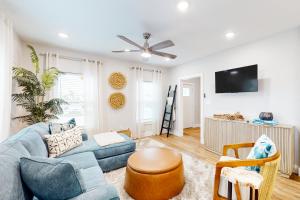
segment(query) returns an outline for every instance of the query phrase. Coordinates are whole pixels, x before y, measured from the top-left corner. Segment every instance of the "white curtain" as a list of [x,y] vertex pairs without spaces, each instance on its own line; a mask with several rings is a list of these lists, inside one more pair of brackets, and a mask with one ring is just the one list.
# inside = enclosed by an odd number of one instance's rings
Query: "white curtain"
[[[135,123],[133,127],[136,127],[133,131],[133,138],[141,138],[146,137],[150,135],[154,135],[159,134],[160,130],[162,115],[163,106],[162,99],[162,72],[159,70],[154,70],[144,69],[140,67],[136,67],[132,69],[133,97],[132,101],[133,113],[133,119],[135,119]],[[144,119],[145,115],[144,110],[147,106],[147,109],[152,109],[152,119]],[[151,97],[145,97],[144,95],[149,93],[143,90],[148,89],[153,92]],[[154,86],[152,90],[151,87],[144,87],[150,83]],[[147,110],[146,115],[150,114]]]
[[135,119],[134,128],[134,130],[132,132],[132,137],[135,138],[139,138],[143,137],[143,111],[144,107],[143,102],[144,102],[143,93],[143,69],[140,67],[134,67],[132,70],[132,86],[133,96],[132,100],[133,114],[133,119]]
[[87,128],[88,133],[93,134],[98,133],[101,129],[100,114],[100,83],[101,85],[100,76],[100,63],[98,62],[90,62],[86,60],[83,67],[84,73],[83,72],[84,78],[84,93],[85,91],[84,97],[85,101],[84,110],[85,110],[84,117],[85,121],[84,122],[86,130]]
[[161,125],[162,121],[163,108],[162,85],[162,72],[159,70],[154,70],[153,75],[154,97],[153,95],[153,111],[154,115],[153,122],[153,130],[154,134],[159,134],[160,132]]
[[12,73],[14,44],[13,43],[13,30],[12,25],[4,16],[0,15],[0,142],[7,138],[10,134],[11,109],[11,105],[12,83]]

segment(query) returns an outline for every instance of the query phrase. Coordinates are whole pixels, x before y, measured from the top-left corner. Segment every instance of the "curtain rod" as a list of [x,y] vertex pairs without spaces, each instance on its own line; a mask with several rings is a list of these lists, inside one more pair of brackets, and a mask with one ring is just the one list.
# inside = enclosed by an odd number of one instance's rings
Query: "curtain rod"
[[142,69],[144,71],[153,72],[157,71],[156,72],[162,73],[162,71],[157,69],[147,69],[139,67],[130,67],[130,69]]
[[[93,63],[102,64],[102,62],[100,61],[93,60],[81,58],[72,57],[68,56],[59,55],[59,58],[62,59],[70,60],[75,61],[83,62],[87,60],[88,62]],[[46,53],[41,53],[38,55],[45,56],[48,54]],[[51,56],[55,57],[58,55],[56,54],[51,54]]]

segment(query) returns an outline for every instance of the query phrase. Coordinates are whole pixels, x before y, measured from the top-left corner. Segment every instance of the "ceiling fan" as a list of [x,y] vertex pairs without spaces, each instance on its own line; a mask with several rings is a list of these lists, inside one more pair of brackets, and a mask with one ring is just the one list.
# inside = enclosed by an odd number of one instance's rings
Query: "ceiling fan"
[[117,35],[117,37],[126,42],[138,48],[137,50],[131,50],[127,49],[118,51],[111,51],[115,53],[132,52],[141,52],[141,56],[145,58],[150,58],[152,54],[153,55],[161,56],[167,59],[174,59],[178,56],[175,55],[163,52],[157,51],[162,49],[174,46],[174,44],[171,40],[167,40],[163,41],[151,46],[149,46],[148,40],[150,39],[151,35],[152,34],[145,32],[147,33],[143,33],[143,38],[144,36],[145,41],[143,45],[140,45],[134,42],[126,37],[121,35]]

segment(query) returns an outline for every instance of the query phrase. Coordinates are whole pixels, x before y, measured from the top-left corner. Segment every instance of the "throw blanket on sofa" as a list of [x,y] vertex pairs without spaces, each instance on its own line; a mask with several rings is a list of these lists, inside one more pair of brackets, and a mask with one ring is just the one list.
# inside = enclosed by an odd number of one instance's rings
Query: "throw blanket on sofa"
[[126,141],[125,138],[124,138],[116,132],[107,132],[105,133],[101,133],[94,135],[94,138],[95,140],[99,146],[106,146],[112,144],[124,142]]

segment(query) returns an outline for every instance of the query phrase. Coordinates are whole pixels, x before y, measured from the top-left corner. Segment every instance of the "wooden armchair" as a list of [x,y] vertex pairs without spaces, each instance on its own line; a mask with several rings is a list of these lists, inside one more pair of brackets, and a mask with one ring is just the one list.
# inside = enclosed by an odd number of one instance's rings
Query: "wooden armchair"
[[[228,198],[222,197],[224,196],[219,195],[219,189],[220,185],[221,175],[222,168],[226,167],[230,167],[255,166],[260,166],[261,170],[259,171],[263,178],[263,182],[260,186],[259,190],[255,190],[254,196],[252,188],[250,188],[250,199],[255,196],[255,199],[263,200],[267,200],[271,199],[271,196],[276,176],[280,159],[280,154],[277,150],[277,153],[271,157],[266,158],[262,159],[251,159],[239,160],[221,161],[217,162],[215,172],[214,189],[213,200],[222,200],[231,199],[231,195],[232,183],[228,183]],[[223,148],[223,156],[227,156],[227,151],[230,149],[234,150],[235,157],[239,159],[238,149],[243,148],[248,148],[253,147],[255,143],[244,143],[240,144],[236,144],[226,145]],[[233,185],[236,193],[237,200],[241,200],[241,196],[239,187],[238,183]]]

